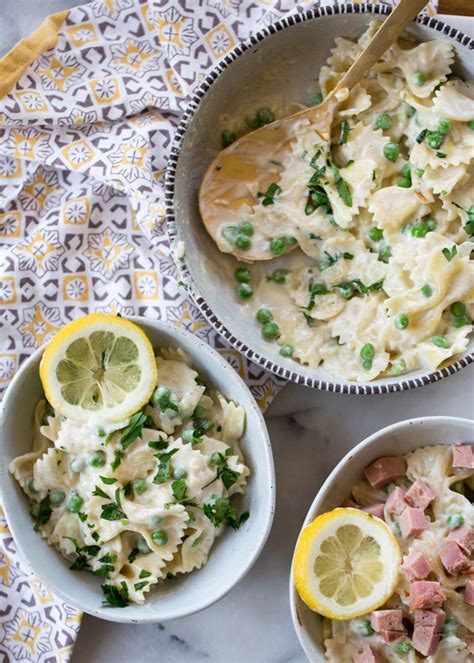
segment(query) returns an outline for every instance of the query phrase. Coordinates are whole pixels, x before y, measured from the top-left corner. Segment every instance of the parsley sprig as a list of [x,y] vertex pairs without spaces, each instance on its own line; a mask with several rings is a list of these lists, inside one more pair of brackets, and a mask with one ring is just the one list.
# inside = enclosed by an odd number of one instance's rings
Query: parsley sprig
[[120,588],[114,586],[109,584],[104,584],[101,586],[105,599],[102,605],[105,607],[126,607],[129,603],[129,596],[128,587],[125,581],[122,581]]
[[226,524],[230,526],[234,529],[238,529],[242,523],[246,521],[249,517],[249,512],[244,512],[238,517],[235,509],[230,504],[229,500],[225,498],[221,498],[216,495],[212,495],[207,503],[203,507],[204,513],[216,528],[220,527],[222,524]]
[[171,479],[171,471],[172,473],[171,462],[172,456],[177,453],[178,449],[172,449],[170,451],[158,454],[158,462],[159,460],[158,470],[152,482],[156,484],[161,484],[170,479]]
[[128,425],[122,432],[120,439],[120,443],[124,451],[142,434],[142,430],[148,419],[147,415],[145,415],[143,411],[139,411],[131,417]]
[[237,481],[241,473],[228,467],[228,459],[224,454],[217,452],[211,455],[211,463],[216,467],[216,477],[202,488],[206,488],[220,477],[227,491]]
[[262,200],[261,201],[263,206],[268,206],[274,204],[275,200],[275,197],[279,195],[282,191],[282,189],[276,182],[272,182],[268,187],[266,192],[257,192],[256,197]]
[[113,502],[102,505],[102,511],[100,517],[106,520],[112,521],[124,519],[127,517],[122,508],[120,497],[120,488],[117,488],[115,492],[115,501]]

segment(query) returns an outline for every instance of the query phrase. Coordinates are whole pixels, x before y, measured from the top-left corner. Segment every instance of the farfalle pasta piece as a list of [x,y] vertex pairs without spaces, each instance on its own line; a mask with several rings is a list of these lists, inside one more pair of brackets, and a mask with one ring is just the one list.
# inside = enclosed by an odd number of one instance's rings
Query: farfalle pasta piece
[[392,64],[402,70],[407,84],[412,94],[420,98],[429,97],[437,86],[446,80],[454,60],[454,50],[453,45],[446,41],[434,40],[418,44],[415,48],[401,49],[396,43],[391,49]]
[[449,81],[440,87],[435,93],[433,103],[433,111],[441,117],[462,122],[467,122],[474,119],[474,91],[473,86],[458,80]]
[[429,212],[429,207],[420,200],[415,190],[411,188],[403,189],[395,186],[391,186],[379,190],[372,195],[369,201],[368,209],[373,215],[374,224],[379,227],[390,232],[398,232],[402,227],[406,223],[414,217],[420,218]]

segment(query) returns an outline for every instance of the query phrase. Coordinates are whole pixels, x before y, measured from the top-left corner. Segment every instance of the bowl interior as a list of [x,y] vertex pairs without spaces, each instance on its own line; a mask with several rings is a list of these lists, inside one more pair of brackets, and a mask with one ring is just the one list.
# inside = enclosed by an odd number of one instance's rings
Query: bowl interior
[[146,603],[121,609],[101,608],[102,593],[100,589],[101,580],[89,574],[70,572],[67,561],[35,533],[26,498],[16,481],[8,471],[9,462],[15,457],[30,450],[32,442],[32,427],[34,406],[43,395],[38,373],[41,349],[26,362],[11,385],[3,401],[0,465],[0,481],[3,504],[11,531],[20,552],[35,574],[57,595],[87,612],[113,621],[160,621],[190,614],[208,606],[226,594],[249,569],[263,547],[272,523],[274,507],[274,472],[270,445],[263,417],[247,387],[235,372],[217,353],[191,334],[164,323],[135,319],[145,331],[155,347],[180,347],[191,355],[194,366],[205,379],[225,396],[241,404],[246,410],[246,428],[242,443],[242,449],[252,472],[247,495],[236,500],[239,509],[250,511],[250,518],[236,533],[228,527],[216,541],[205,566],[175,581],[168,581],[150,593]]
[[[305,519],[303,527],[307,526],[316,516],[339,506],[349,496],[352,485],[361,478],[363,468],[381,456],[388,455],[404,455],[418,448],[430,445],[449,445],[459,443],[472,442],[474,435],[474,421],[452,417],[427,417],[409,420],[392,425],[377,432],[359,444],[342,459],[325,482],[312,504]],[[293,576],[290,580],[290,599],[293,622],[300,642],[310,661],[319,663],[324,661],[320,616],[309,609],[300,598],[294,587]]]
[[[343,385],[346,392],[350,383],[353,392],[376,392],[382,384],[384,392],[391,386],[404,383],[405,387],[423,385],[427,370],[414,372],[403,378],[384,378],[368,385],[356,385],[334,377],[322,368],[308,368],[280,356],[277,345],[264,341],[257,325],[250,323],[243,307],[236,302],[233,272],[238,264],[235,259],[220,252],[205,230],[198,209],[198,191],[201,180],[208,166],[220,149],[220,116],[225,113],[235,117],[242,117],[274,99],[294,100],[308,104],[321,67],[325,62],[337,36],[356,38],[365,30],[372,17],[364,13],[324,15],[316,19],[298,22],[271,34],[243,52],[227,65],[203,95],[199,91],[193,101],[200,104],[189,122],[180,146],[175,175],[174,192],[170,205],[174,207],[175,227],[171,232],[188,247],[186,255],[180,266],[184,280],[191,278],[193,291],[198,304],[214,326],[234,345],[245,352],[251,349],[253,359],[285,378],[326,389],[329,384]],[[456,69],[465,78],[474,78],[474,60],[466,47],[453,40],[458,54]],[[412,24],[407,32],[419,42],[441,37],[438,30],[418,24]],[[285,262],[283,258],[272,260],[275,269]],[[407,379],[417,379],[417,385],[407,384]],[[474,341],[468,351],[474,349]]]

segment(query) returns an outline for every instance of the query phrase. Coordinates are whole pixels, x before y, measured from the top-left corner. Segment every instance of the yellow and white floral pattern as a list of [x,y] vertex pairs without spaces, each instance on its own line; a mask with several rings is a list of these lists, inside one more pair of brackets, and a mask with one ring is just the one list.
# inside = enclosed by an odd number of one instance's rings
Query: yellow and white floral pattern
[[[5,390],[21,362],[64,324],[91,311],[118,312],[165,319],[186,328],[218,348],[252,388],[260,406],[265,409],[278,390],[277,380],[227,346],[213,331],[178,284],[163,223],[162,179],[173,130],[190,94],[208,70],[248,34],[303,6],[307,8],[334,4],[326,0],[301,3],[285,0],[99,0],[54,17],[28,41],[44,38],[49,50],[42,50],[37,42],[29,51],[41,54],[28,66],[22,67],[11,90],[0,89],[0,394]],[[53,597],[41,583],[32,577],[18,555],[0,510],[0,653],[3,661],[68,661],[79,627],[82,614]],[[0,61],[0,78],[10,80],[9,63]]]

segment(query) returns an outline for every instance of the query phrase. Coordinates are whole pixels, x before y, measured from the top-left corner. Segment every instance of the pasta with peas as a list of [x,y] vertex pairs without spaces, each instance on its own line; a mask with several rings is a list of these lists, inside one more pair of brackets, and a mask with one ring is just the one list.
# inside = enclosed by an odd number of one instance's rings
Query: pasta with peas
[[[280,353],[312,367],[321,366],[336,377],[362,382],[422,369],[433,370],[467,349],[474,313],[474,269],[472,259],[474,228],[474,188],[472,159],[474,155],[474,88],[451,73],[456,51],[450,43],[438,40],[417,44],[404,38],[398,40],[337,107],[330,143],[324,143],[309,123],[298,126],[290,154],[283,158],[278,176],[265,192],[250,191],[256,199],[248,218],[241,222],[237,237],[224,225],[218,246],[225,253],[237,248],[243,260],[246,251],[236,244],[238,238],[267,247],[278,260],[277,268],[269,263],[236,270],[238,296],[253,317],[257,317],[264,339],[280,344]],[[374,21],[357,42],[339,38],[319,76],[319,99],[329,94],[380,25]],[[266,111],[258,126],[286,113],[274,105],[255,114],[255,121]]]
[[244,410],[207,386],[192,367],[190,359],[183,351],[163,348],[157,356],[158,384],[149,403],[129,419],[112,425],[79,424],[58,414],[43,399],[36,407],[32,451],[13,460],[9,468],[31,501],[31,512],[35,520],[35,528],[47,542],[72,561],[71,570],[88,570],[102,578],[106,606],[125,607],[129,602],[144,603],[146,595],[156,583],[199,568],[205,564],[216,537],[227,524],[236,529],[248,516],[247,512],[239,516],[229,500],[233,495],[245,492],[249,471],[239,445],[245,426]]

